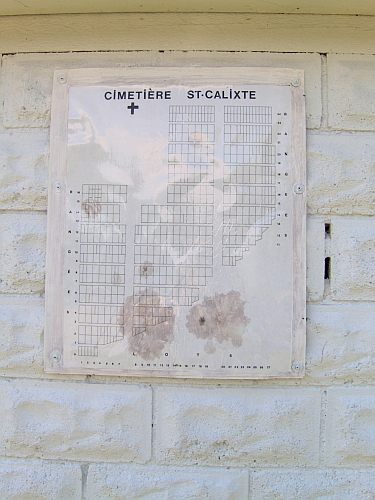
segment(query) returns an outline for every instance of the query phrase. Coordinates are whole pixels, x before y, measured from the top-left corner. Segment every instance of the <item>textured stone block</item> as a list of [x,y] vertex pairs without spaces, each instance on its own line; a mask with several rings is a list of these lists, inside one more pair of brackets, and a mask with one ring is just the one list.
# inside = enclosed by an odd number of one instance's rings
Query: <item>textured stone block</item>
[[309,381],[325,383],[340,382],[373,383],[375,379],[374,369],[375,363],[375,351],[369,348],[374,342],[375,308],[372,304],[318,305],[308,305],[306,368],[306,374]]
[[293,500],[297,499],[306,500],[328,499],[331,500],[369,500],[375,498],[375,484],[373,471],[353,471],[315,470],[297,470],[292,471],[255,471],[253,475],[252,500]]
[[11,374],[19,374],[28,375],[37,373],[39,374],[43,373],[43,339],[44,305],[42,300],[38,298],[9,298],[3,296],[0,300],[0,374],[4,375]]
[[157,388],[156,406],[156,443],[157,457],[161,462],[174,464],[245,465],[315,465],[318,459],[320,416],[320,391],[316,389],[297,390],[293,389],[227,388],[195,388],[185,389],[169,387]]
[[328,54],[328,122],[329,126],[335,129],[350,130],[375,130],[375,116],[374,112],[375,102],[374,88],[375,70],[375,55],[366,55],[358,54]]
[[146,500],[159,499],[172,499],[195,500],[199,499],[216,500],[243,500],[248,498],[248,471],[228,470],[223,471],[192,468],[183,469],[163,467],[129,467],[117,465],[101,464],[99,465],[90,465],[87,482],[87,498],[98,500],[137,500],[141,498]]
[[46,133],[4,133],[0,135],[0,205],[2,209],[21,210],[28,209],[39,210],[46,208],[48,172],[47,166],[48,146],[49,140]]
[[49,500],[81,500],[81,470],[78,464],[73,465],[43,462],[27,461],[0,460],[0,496],[2,500],[26,499]]
[[336,388],[328,390],[326,437],[326,464],[329,466],[374,466],[375,458],[375,387],[363,388],[354,387],[350,388]]
[[307,298],[311,301],[322,300],[324,293],[324,277],[325,255],[325,226],[324,219],[313,218],[309,217],[307,221],[306,247],[307,253],[307,272],[306,276]]
[[54,69],[93,67],[122,67],[138,65],[143,66],[205,66],[241,66],[286,67],[304,69],[306,74],[306,103],[308,128],[316,128],[320,127],[321,113],[321,69],[320,56],[316,54],[290,54],[227,52],[189,52],[175,51],[162,53],[145,51],[137,52],[82,54],[48,54],[38,55],[34,54],[7,56],[3,57],[3,91],[7,98],[4,103],[4,114],[3,123],[6,128],[49,127],[52,90],[52,78]]
[[369,215],[375,215],[375,146],[372,134],[359,134],[337,133],[321,134],[309,133],[307,144],[308,182],[308,209],[310,214]]
[[356,300],[375,301],[375,218],[366,217],[353,217],[351,218],[331,218],[331,292],[330,297],[334,300]]
[[0,293],[17,294],[43,294],[44,288],[45,250],[46,228],[46,218],[45,214],[26,213],[20,214],[4,213],[0,215],[0,232],[1,236],[0,245],[1,260],[0,265]]
[[0,434],[0,453],[5,456],[94,461],[130,462],[143,463],[150,459],[151,445],[151,388],[114,384],[70,383],[57,382],[3,381],[0,386],[0,398],[3,407]]

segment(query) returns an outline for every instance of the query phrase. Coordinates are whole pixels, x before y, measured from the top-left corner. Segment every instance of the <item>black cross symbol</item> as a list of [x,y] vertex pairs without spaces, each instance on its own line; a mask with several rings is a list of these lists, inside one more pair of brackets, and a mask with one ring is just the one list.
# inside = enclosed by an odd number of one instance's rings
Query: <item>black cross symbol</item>
[[129,106],[126,108],[131,110],[131,115],[134,115],[134,111],[135,109],[139,109],[139,106],[135,105],[133,101],[130,106]]

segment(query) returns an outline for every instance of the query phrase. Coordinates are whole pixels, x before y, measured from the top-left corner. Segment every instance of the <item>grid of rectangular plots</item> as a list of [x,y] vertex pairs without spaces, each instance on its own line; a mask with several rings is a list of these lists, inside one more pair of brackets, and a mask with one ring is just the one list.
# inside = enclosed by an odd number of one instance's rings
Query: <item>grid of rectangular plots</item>
[[169,141],[172,142],[200,142],[198,143],[215,142],[215,128],[214,124],[202,123],[169,123]]
[[133,309],[133,326],[141,326],[145,327],[150,326],[154,326],[166,321],[173,316],[173,308],[155,305],[135,305]]
[[80,238],[81,243],[97,243],[120,244],[126,244],[126,225],[122,224],[94,224],[81,224]]
[[238,261],[243,259],[243,256],[244,252],[249,251],[250,247],[251,246],[245,247],[247,246],[223,246],[222,255],[222,265],[225,266],[235,266],[237,262]]
[[246,205],[276,205],[276,192],[274,186],[265,186],[243,185],[223,185],[223,198],[224,204],[235,205],[235,204]]
[[89,303],[112,304],[124,304],[125,286],[103,285],[79,285],[79,303]]
[[82,187],[82,199],[89,202],[108,203],[127,203],[127,185],[117,185],[95,184],[84,184]]
[[137,285],[149,285],[172,286],[205,286],[208,277],[212,277],[212,267],[196,267],[179,265],[181,266],[154,266],[150,272],[144,272],[145,266],[141,265],[139,266],[135,266],[134,275],[134,283]]
[[259,226],[227,226],[223,228],[223,236],[222,241],[224,246],[233,246],[240,247],[252,245],[255,245],[257,241],[261,239],[263,233],[266,228]]
[[81,356],[93,356],[97,357],[98,355],[98,347],[96,346],[88,345],[86,346],[78,346],[78,355]]
[[213,230],[212,226],[200,225],[160,225],[156,226],[146,225],[135,225],[135,244],[144,245],[198,245],[204,245],[213,246]]
[[266,206],[262,205],[258,206],[243,205],[245,206],[237,205],[233,206],[224,206],[223,221],[224,225],[245,225],[252,226],[257,225],[266,226],[270,226],[276,215],[276,206]]
[[125,284],[125,266],[119,265],[86,264],[80,264],[80,283],[87,283],[110,284]]
[[143,264],[146,268],[150,264],[160,266],[166,265],[173,266],[189,265],[192,266],[213,266],[213,247],[209,246],[189,246],[155,245],[151,246],[147,245],[136,245],[134,248],[134,256],[135,264]]
[[97,305],[80,304],[78,312],[79,323],[90,323],[93,327],[94,324],[107,325],[118,325],[119,319],[123,311],[123,307],[119,305],[107,305],[95,304]]
[[262,106],[226,106],[224,110],[224,129],[223,206],[222,262],[224,266],[234,266],[238,260],[243,259],[243,253],[262,238],[262,234],[271,224],[275,217],[276,191],[275,187],[276,179],[276,148],[272,143],[272,107]]
[[171,204],[214,204],[214,186],[207,184],[169,184],[167,188],[167,202]]
[[275,166],[261,165],[238,165],[224,164],[223,169],[223,183],[240,184],[275,184],[276,178],[276,170]]
[[210,123],[215,123],[215,106],[201,106],[189,105],[185,106],[169,106],[169,120],[171,123],[175,122]]
[[145,288],[142,286],[135,286],[134,289],[133,302],[135,305],[140,304],[146,304],[150,305],[155,304],[159,304],[160,297],[163,297],[167,305],[171,305],[190,306],[199,299],[199,288],[195,287],[180,287],[176,286],[170,287],[158,287],[154,286],[151,288]]
[[179,205],[143,205],[141,208],[141,220],[142,224],[195,224],[213,224],[214,210],[213,205],[208,205],[204,204],[200,205],[196,204],[192,205]]
[[90,222],[93,223],[120,223],[120,208],[119,204],[104,204],[96,202],[85,202],[85,200],[82,204],[82,210],[81,219],[82,223]]
[[168,161],[174,163],[185,163],[183,162],[192,163],[214,163],[214,149],[212,143],[170,143],[168,146]]
[[121,327],[102,325],[80,325],[78,329],[78,343],[81,344],[104,345],[120,340],[124,339],[124,329]]
[[272,125],[258,125],[236,124],[226,124],[224,127],[224,141],[227,143],[239,143],[272,144]]
[[168,168],[168,183],[189,183],[193,184],[202,183],[208,183],[212,184],[214,181],[214,167],[213,163],[203,164],[173,163],[169,163]]
[[268,165],[275,164],[276,160],[276,150],[275,146],[263,145],[239,144],[224,144],[224,162],[231,164],[251,164]]
[[100,244],[81,244],[80,249],[80,262],[85,263],[97,263],[120,264],[125,264],[126,256],[126,245]]
[[272,124],[272,107],[266,106],[224,106],[224,123],[241,123],[264,124]]

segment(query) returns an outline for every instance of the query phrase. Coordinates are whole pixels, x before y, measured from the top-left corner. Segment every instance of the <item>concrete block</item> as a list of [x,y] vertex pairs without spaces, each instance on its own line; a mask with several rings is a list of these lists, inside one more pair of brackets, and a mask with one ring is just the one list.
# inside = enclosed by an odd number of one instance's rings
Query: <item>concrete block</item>
[[161,463],[168,464],[221,465],[267,465],[271,466],[304,465],[316,465],[318,460],[320,416],[320,391],[316,389],[303,389],[217,388],[187,388],[159,387],[156,393],[156,454]]
[[310,214],[369,215],[375,215],[375,147],[373,135],[365,133],[361,134],[337,133],[321,134],[309,133],[307,143],[308,185],[308,209]]
[[309,128],[319,128],[321,119],[321,69],[320,56],[316,54],[291,54],[259,53],[196,51],[187,52],[177,51],[166,52],[150,51],[138,52],[108,53],[42,54],[22,54],[3,57],[3,91],[7,98],[4,102],[4,111],[3,124],[5,128],[49,127],[53,69],[96,67],[163,66],[235,66],[286,67],[304,69],[306,74],[306,96],[307,122]]
[[375,70],[375,55],[351,54],[328,54],[328,126],[334,129],[347,130],[359,130],[364,131],[375,130],[375,116],[374,112],[375,102],[374,88]]
[[324,277],[325,255],[325,226],[324,219],[314,218],[309,217],[307,221],[306,243],[307,245],[307,271],[306,276],[307,296],[308,300],[313,301],[322,300],[324,293]]
[[255,471],[253,475],[252,500],[293,500],[297,499],[310,500],[324,499],[335,500],[369,500],[375,497],[375,484],[373,471],[358,471],[318,470],[268,471]]
[[322,383],[353,383],[359,384],[374,383],[375,379],[374,367],[375,363],[375,351],[368,348],[374,343],[375,306],[370,304],[355,304],[327,305],[309,304],[307,314],[307,337],[306,370],[307,380]]
[[0,293],[11,294],[42,294],[44,290],[45,251],[46,227],[46,218],[45,214],[30,213],[2,213],[0,216],[0,231],[1,235],[0,246],[0,251],[2,258],[0,264]]
[[329,466],[373,466],[375,459],[375,387],[368,387],[364,388],[356,387],[346,388],[332,388],[328,391],[326,437],[326,456],[325,463]]
[[65,464],[42,462],[28,461],[0,460],[0,496],[2,500],[26,499],[49,500],[81,500],[81,470],[78,464]]
[[194,467],[185,469],[164,467],[134,467],[109,464],[98,464],[90,465],[87,480],[87,498],[98,500],[137,500],[141,498],[145,500],[172,499],[195,500],[199,499],[216,500],[243,500],[248,498],[248,471],[232,470],[219,471],[215,469],[211,470]]
[[19,210],[29,209],[38,210],[43,210],[46,208],[48,173],[47,162],[49,143],[49,139],[47,133],[6,133],[0,134],[0,205],[2,209]]
[[43,334],[44,312],[44,304],[42,299],[31,297],[23,298],[3,297],[0,302],[0,374],[3,375],[19,374],[26,375],[43,373]]
[[113,384],[76,383],[29,381],[4,381],[0,385],[0,398],[3,407],[0,434],[0,452],[3,456],[26,458],[61,459],[68,460],[126,462],[144,463],[149,460],[151,451],[151,389],[142,386]]
[[350,218],[331,218],[331,291],[330,296],[333,300],[366,301],[375,301],[375,219],[368,217],[352,217]]

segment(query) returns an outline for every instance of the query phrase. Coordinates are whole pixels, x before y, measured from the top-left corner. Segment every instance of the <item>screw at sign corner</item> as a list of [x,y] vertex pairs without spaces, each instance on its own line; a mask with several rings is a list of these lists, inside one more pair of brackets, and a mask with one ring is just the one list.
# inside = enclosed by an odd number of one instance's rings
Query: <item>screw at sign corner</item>
[[302,362],[294,362],[291,367],[293,372],[294,372],[298,373],[303,371],[304,365]]
[[67,82],[67,79],[65,75],[60,75],[58,78],[59,83],[64,84]]
[[59,193],[62,191],[62,184],[59,182],[57,182],[54,184],[55,190],[58,194]]
[[294,193],[298,194],[302,194],[305,190],[305,188],[304,184],[300,183],[295,183],[293,187]]
[[299,87],[301,84],[301,80],[297,77],[293,77],[291,80],[291,85],[295,87]]
[[61,358],[61,355],[59,351],[53,351],[50,356],[52,363],[56,363],[60,362]]

